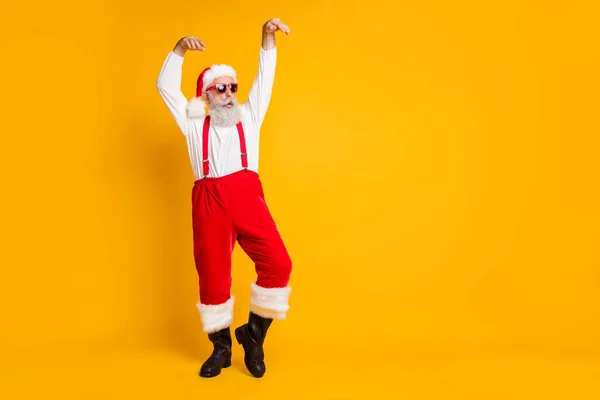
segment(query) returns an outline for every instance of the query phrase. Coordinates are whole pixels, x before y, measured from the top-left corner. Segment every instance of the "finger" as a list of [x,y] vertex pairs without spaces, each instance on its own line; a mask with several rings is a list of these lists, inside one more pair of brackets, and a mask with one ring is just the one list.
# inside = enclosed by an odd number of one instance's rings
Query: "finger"
[[279,25],[281,26],[281,30],[287,31],[291,30],[290,29],[285,22],[281,21],[279,21]]
[[277,23],[278,28],[283,32],[287,34],[288,32],[289,34],[289,29],[283,22],[279,21]]

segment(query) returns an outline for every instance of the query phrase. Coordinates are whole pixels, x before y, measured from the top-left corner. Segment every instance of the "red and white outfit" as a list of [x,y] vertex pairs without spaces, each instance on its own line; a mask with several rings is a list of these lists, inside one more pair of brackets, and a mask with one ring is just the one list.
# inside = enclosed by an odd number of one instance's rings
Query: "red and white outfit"
[[[204,103],[198,98],[202,89],[197,90],[197,97],[188,102],[181,91],[182,66],[184,58],[171,51],[167,56],[157,81],[157,89],[186,139],[195,180],[192,192],[192,214],[195,263],[199,278],[200,299],[197,305],[205,333],[212,333],[232,325],[234,297],[230,294],[232,254],[236,241],[255,263],[257,280],[251,283],[250,311],[264,318],[285,319],[289,306],[288,301],[291,289],[288,285],[292,266],[291,260],[266,203],[262,186],[258,175],[260,130],[271,98],[276,63],[277,49],[265,50],[260,47],[258,72],[246,102],[241,104],[242,118],[238,125],[230,127],[214,126],[204,111]],[[199,77],[197,86],[206,88],[216,77],[231,76],[235,79],[235,71],[227,65],[214,65]]]

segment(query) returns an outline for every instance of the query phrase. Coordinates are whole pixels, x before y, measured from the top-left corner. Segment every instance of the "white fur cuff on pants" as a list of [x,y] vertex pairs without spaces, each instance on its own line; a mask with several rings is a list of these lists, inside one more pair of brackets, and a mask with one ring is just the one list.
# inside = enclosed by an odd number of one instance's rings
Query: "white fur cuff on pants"
[[264,318],[279,319],[285,319],[289,306],[288,302],[291,289],[289,286],[282,288],[264,288],[252,283],[251,288],[251,292],[250,311]]
[[206,305],[199,302],[196,304],[200,314],[204,333],[212,333],[231,326],[233,318],[234,297],[232,295],[229,300],[224,303],[217,305]]

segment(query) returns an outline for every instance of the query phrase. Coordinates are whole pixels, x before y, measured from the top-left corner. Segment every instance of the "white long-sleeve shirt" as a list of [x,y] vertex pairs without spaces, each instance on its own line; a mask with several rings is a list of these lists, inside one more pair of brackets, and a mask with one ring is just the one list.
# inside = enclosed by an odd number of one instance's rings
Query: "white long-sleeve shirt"
[[[167,56],[159,75],[157,83],[157,89],[186,139],[190,159],[195,179],[203,178],[202,155],[202,133],[205,116],[193,118],[188,117],[187,112],[188,101],[182,93],[181,88],[182,69],[184,58],[171,51]],[[265,50],[261,46],[259,58],[258,72],[249,93],[247,101],[241,105],[242,111],[242,120],[247,150],[248,169],[258,173],[259,157],[259,145],[260,131],[271,97],[275,71],[277,52],[276,48]],[[221,127],[211,124],[209,134],[209,172],[208,177],[220,177],[243,169],[241,162],[241,153],[239,137],[236,126],[228,127]]]

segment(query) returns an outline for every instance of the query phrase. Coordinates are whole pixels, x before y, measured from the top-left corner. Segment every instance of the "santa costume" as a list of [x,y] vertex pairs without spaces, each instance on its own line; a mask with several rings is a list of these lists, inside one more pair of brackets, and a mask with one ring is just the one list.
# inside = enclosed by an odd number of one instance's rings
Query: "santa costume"
[[273,319],[285,319],[289,306],[288,301],[291,290],[289,284],[292,262],[266,203],[262,185],[258,175],[260,130],[271,98],[277,55],[277,49],[264,50],[261,46],[257,74],[245,103],[241,104],[241,117],[239,122],[231,126],[217,126],[206,112],[206,106],[201,96],[218,77],[231,77],[237,82],[235,70],[230,66],[219,63],[206,69],[198,76],[195,97],[188,102],[180,90],[184,57],[180,56],[172,51],[167,55],[157,81],[157,89],[185,138],[195,179],[191,194],[194,258],[199,280],[199,299],[197,306],[203,329],[213,344],[213,352],[202,366],[200,376],[214,377],[231,364],[231,327],[233,316],[234,296],[230,294],[232,253],[236,242],[254,262],[257,278],[251,285],[250,311],[248,322],[235,330],[235,336],[244,349],[246,366],[254,376],[259,377],[265,373],[263,343],[268,329]]

